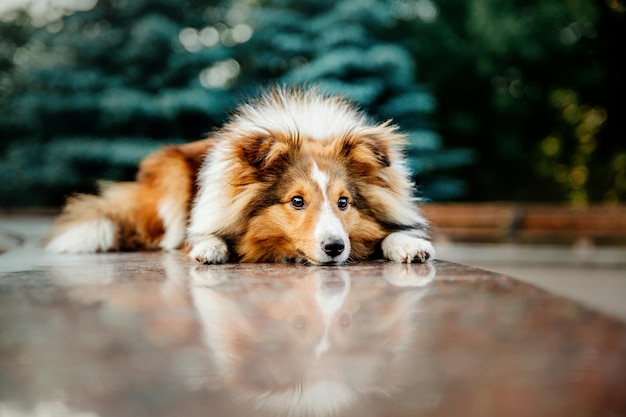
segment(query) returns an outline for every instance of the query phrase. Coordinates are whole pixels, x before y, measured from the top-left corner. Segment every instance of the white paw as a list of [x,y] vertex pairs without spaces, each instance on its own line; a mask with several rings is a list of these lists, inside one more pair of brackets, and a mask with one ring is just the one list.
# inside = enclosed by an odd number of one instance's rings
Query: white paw
[[194,245],[190,252],[190,256],[200,263],[207,264],[219,264],[228,262],[229,252],[226,242],[217,236],[211,235],[205,238]]
[[416,262],[423,263],[430,259],[434,259],[435,253],[434,248],[430,242],[424,239],[418,238],[402,232],[395,232],[386,237],[382,242],[382,250],[385,258],[398,263],[407,263]]

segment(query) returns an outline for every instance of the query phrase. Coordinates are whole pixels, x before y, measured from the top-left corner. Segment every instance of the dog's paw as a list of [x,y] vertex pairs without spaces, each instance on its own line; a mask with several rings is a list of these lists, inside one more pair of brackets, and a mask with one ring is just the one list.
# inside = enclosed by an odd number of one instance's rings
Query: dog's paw
[[203,264],[218,264],[227,263],[229,256],[229,251],[226,242],[217,236],[208,236],[194,245],[189,253],[190,257]]
[[386,237],[382,242],[382,250],[385,258],[398,263],[407,263],[416,262],[423,263],[430,259],[434,258],[435,252],[431,243],[424,239],[418,238],[402,232],[395,232]]

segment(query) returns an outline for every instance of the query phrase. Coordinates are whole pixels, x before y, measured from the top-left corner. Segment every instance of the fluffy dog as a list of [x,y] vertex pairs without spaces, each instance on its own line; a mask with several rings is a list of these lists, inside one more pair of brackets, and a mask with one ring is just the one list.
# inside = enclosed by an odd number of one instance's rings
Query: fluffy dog
[[79,194],[69,199],[46,240],[46,247],[49,252],[64,253],[158,249],[173,250],[182,247],[200,263],[251,262],[293,262],[326,265],[383,257],[396,262],[424,262],[434,257],[434,249],[426,238],[427,223],[416,206],[411,183],[402,152],[405,138],[391,122],[375,123],[344,98],[325,95],[314,89],[284,89],[276,88],[239,107],[227,124],[203,140],[181,145],[165,147],[146,157],[140,165],[136,181],[102,184],[99,195]]

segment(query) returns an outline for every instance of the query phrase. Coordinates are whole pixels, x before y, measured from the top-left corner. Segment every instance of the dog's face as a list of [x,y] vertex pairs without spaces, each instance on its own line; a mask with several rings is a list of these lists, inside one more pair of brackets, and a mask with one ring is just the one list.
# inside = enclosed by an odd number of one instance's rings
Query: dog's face
[[[286,170],[277,182],[275,188],[275,203],[263,210],[251,219],[248,229],[242,240],[242,245],[251,244],[258,247],[259,241],[264,241],[274,249],[274,253],[285,261],[308,262],[316,264],[340,264],[347,261],[351,252],[350,233],[359,216],[357,211],[353,207],[353,197],[341,169],[330,169],[311,158],[301,158],[298,164]],[[241,252],[249,256],[255,253],[254,247],[243,249]]]
[[[359,183],[367,179],[367,169],[363,164],[380,164],[370,151],[359,149],[362,154],[351,158],[352,151],[334,141],[326,143],[276,135],[268,138],[250,140],[243,149],[247,176],[264,185],[251,206],[259,205],[251,211],[242,236],[238,239],[237,252],[242,254],[242,261],[260,261],[301,262],[315,264],[343,264],[352,257],[361,258],[368,256],[375,250],[375,245],[385,234],[382,227],[368,214],[370,210],[367,200],[363,198]],[[358,176],[354,172],[355,168],[359,170]],[[259,149],[254,152],[255,145]]]

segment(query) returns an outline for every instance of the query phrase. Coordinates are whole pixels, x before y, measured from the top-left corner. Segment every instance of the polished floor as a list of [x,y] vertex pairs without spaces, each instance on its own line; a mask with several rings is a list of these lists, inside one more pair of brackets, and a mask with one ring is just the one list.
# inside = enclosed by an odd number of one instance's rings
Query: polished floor
[[591,245],[573,246],[502,244],[471,244],[465,243],[435,242],[439,258],[502,273],[547,290],[553,294],[569,298],[595,310],[626,321],[626,246],[595,246]]
[[23,227],[21,242],[0,256],[0,416],[138,417],[185,416],[339,416],[343,417],[460,416],[568,416],[626,416],[626,322],[512,278],[499,274],[440,260],[427,265],[404,265],[376,262],[339,267],[313,267],[289,265],[243,265],[201,266],[178,253],[135,253],[51,256],[43,253],[37,245],[40,224]]

